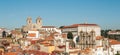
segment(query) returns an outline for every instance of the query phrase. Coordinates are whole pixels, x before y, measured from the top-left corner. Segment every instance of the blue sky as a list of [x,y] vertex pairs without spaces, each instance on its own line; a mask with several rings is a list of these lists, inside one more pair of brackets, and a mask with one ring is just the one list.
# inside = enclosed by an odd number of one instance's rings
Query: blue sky
[[0,0],[0,27],[5,27],[11,29],[11,28],[15,28],[22,27],[22,25],[26,25],[26,20],[28,16],[31,16],[34,23],[35,21],[35,19],[39,16],[41,17],[43,21],[43,25],[50,25],[60,27],[58,26],[69,25],[78,23],[82,23],[86,22],[91,23],[95,23],[102,27],[102,29],[110,28],[115,29],[120,29],[120,0]]

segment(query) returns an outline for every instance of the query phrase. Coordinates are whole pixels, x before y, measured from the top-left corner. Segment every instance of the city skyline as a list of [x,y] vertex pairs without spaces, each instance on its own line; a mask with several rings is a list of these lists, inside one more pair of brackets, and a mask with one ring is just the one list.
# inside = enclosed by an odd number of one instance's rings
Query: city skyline
[[1,6],[0,13],[0,27],[3,27],[11,29],[11,28],[15,28],[22,27],[22,25],[26,24],[26,20],[28,16],[32,17],[33,22],[35,22],[35,19],[39,16],[41,17],[43,21],[43,25],[48,25],[55,26],[60,27],[58,26],[69,25],[79,23],[85,23],[83,22],[93,23],[97,24],[103,28],[101,29],[105,29],[109,28],[114,29],[119,29],[120,25],[119,21],[120,19],[120,15],[119,17],[120,11],[119,12],[120,8],[120,1],[118,0],[73,0],[75,1],[71,0],[67,1],[67,0],[66,1],[62,0],[56,0],[58,1],[54,0],[1,0],[0,3],[0,8]]

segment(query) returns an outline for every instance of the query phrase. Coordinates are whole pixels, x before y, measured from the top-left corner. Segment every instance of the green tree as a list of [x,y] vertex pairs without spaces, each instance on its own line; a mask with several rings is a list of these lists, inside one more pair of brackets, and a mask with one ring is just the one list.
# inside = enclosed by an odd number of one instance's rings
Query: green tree
[[112,30],[110,29],[106,30],[101,30],[101,35],[105,37],[106,39],[109,35],[108,34],[108,32]]
[[61,26],[58,28],[63,28],[65,26]]
[[68,32],[67,35],[68,40],[69,39],[73,39],[73,35],[72,32]]
[[104,36],[105,34],[105,30],[101,30],[101,35]]

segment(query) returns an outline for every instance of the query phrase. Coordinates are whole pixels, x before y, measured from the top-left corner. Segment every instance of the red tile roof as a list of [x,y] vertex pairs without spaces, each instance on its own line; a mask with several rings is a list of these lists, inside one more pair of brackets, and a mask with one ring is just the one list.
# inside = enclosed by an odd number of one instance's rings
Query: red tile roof
[[96,24],[74,24],[69,26],[65,26],[62,28],[75,28],[79,26],[99,26]]
[[103,39],[103,36],[98,36],[97,35],[96,40],[100,40]]
[[110,46],[111,45],[113,45],[120,44],[120,41],[115,40],[111,39],[109,39]]
[[96,46],[96,48],[100,48],[104,46]]
[[36,35],[36,33],[29,33],[28,36],[33,37],[37,36]]
[[48,55],[49,53],[38,51],[40,50],[27,50],[23,51],[26,52],[30,54],[39,55]]
[[17,55],[17,52],[8,52],[3,55]]

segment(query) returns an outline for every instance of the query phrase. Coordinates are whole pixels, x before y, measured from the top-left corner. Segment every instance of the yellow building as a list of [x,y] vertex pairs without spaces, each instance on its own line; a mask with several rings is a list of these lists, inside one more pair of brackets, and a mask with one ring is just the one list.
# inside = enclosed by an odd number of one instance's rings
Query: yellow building
[[41,43],[40,46],[40,51],[42,51],[48,53],[53,53],[51,52],[55,50],[55,46],[48,43]]

